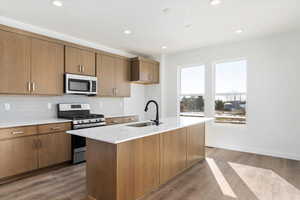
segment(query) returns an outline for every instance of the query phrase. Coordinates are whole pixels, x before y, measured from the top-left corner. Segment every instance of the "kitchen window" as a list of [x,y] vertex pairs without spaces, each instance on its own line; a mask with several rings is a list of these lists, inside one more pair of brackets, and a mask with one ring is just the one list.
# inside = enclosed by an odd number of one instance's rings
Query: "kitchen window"
[[182,116],[204,116],[204,99],[205,77],[205,68],[202,64],[201,66],[185,67],[180,68],[180,92],[179,90],[180,96],[179,94],[180,114]]
[[246,87],[247,83],[247,60],[240,60],[238,61],[217,63],[215,66],[215,122],[220,123],[246,124],[246,105],[247,101],[246,99],[247,91]]

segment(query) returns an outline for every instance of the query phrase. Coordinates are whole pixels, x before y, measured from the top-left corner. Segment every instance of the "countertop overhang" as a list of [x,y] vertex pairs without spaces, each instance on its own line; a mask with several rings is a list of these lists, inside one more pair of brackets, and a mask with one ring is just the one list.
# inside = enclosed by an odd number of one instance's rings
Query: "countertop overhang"
[[204,123],[212,120],[212,118],[208,118],[202,117],[201,118],[195,117],[173,117],[161,119],[162,124],[158,126],[154,125],[153,126],[139,127],[131,127],[126,125],[135,123],[130,123],[118,125],[106,126],[92,128],[76,130],[67,131],[68,134],[80,136],[95,140],[96,140],[108,143],[116,144],[136,139],[157,134],[174,130],[178,129],[201,123]]

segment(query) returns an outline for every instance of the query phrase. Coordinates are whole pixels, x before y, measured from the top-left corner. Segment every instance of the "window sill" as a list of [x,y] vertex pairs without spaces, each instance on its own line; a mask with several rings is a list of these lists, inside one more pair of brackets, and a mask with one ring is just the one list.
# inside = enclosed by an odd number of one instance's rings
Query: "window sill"
[[206,117],[202,114],[188,114],[180,113],[179,116],[186,117]]

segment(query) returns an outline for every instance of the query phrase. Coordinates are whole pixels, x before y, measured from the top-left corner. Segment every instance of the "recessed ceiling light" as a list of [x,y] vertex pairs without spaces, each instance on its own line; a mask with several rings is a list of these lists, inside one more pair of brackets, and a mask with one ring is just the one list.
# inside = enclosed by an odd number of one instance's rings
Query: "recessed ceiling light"
[[123,33],[127,35],[131,34],[133,32],[130,30],[124,30]]
[[238,29],[234,32],[237,34],[239,34],[243,33],[243,30],[242,29]]
[[210,0],[210,4],[213,6],[216,6],[222,3],[222,1],[220,0]]
[[54,6],[61,7],[63,6],[63,2],[60,0],[53,0],[52,3]]
[[185,24],[185,28],[190,28],[192,25],[193,24]]
[[167,49],[167,46],[163,46],[160,48],[164,49]]
[[170,12],[170,8],[165,8],[163,10],[162,8],[162,12],[165,14],[168,14]]

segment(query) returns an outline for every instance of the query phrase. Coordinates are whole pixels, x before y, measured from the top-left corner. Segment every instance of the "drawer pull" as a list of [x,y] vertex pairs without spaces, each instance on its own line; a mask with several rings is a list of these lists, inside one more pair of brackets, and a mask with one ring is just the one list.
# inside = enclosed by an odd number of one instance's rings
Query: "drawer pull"
[[60,130],[62,128],[60,127],[51,127],[51,130]]
[[22,131],[14,131],[10,134],[15,135],[24,134],[24,132]]

